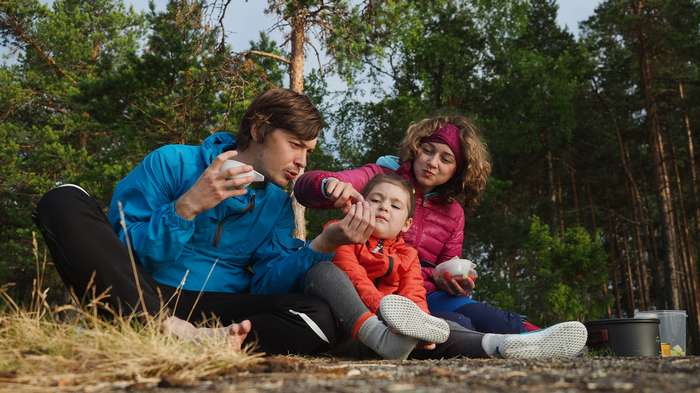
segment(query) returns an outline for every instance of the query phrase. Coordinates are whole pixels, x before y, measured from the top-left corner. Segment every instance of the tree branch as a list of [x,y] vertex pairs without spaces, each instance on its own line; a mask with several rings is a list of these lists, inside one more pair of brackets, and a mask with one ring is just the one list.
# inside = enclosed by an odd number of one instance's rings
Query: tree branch
[[218,22],[221,29],[221,34],[222,34],[220,43],[219,45],[220,49],[223,49],[225,45],[225,39],[226,37],[225,30],[223,22],[227,9],[231,2],[231,0],[225,0],[225,2],[221,8],[220,14]]
[[283,56],[268,52],[261,51],[255,50],[249,50],[247,51],[241,52],[240,54],[246,57],[250,55],[254,55],[264,57],[270,58],[283,63],[290,65],[291,61]]
[[0,19],[0,27],[6,27],[19,41],[24,43],[35,51],[39,57],[43,59],[54,71],[59,76],[67,79],[74,85],[76,84],[76,80],[67,72],[60,67],[55,61],[52,56],[47,53],[25,30],[19,21],[15,18],[6,13],[2,13],[6,16]]

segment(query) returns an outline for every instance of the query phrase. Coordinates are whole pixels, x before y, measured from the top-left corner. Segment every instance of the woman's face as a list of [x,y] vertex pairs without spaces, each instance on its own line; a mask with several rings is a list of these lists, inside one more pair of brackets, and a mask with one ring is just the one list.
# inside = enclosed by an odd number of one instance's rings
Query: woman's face
[[455,173],[457,168],[456,158],[448,145],[434,142],[427,142],[421,144],[414,160],[413,167],[415,177],[423,193],[427,193],[431,191],[436,187],[448,182]]

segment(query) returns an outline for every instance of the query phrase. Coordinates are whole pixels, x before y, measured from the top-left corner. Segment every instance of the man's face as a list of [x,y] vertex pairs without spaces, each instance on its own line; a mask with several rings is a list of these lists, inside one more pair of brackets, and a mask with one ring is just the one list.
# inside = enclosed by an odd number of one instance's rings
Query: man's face
[[307,157],[313,150],[317,143],[317,138],[305,141],[300,139],[293,134],[282,129],[276,129],[266,136],[258,153],[255,168],[263,174],[268,180],[281,187],[286,187],[289,182],[297,178],[305,168],[307,164]]

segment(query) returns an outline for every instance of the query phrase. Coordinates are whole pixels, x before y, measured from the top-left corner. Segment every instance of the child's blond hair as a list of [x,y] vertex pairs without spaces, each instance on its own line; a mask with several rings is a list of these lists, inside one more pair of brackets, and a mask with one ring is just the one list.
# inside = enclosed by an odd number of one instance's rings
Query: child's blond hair
[[382,183],[387,183],[395,185],[407,192],[408,196],[408,204],[407,208],[408,212],[407,218],[411,218],[413,216],[415,208],[415,191],[411,184],[403,178],[393,173],[389,173],[385,174],[379,174],[374,176],[365,186],[362,193],[365,198],[367,197],[373,188]]

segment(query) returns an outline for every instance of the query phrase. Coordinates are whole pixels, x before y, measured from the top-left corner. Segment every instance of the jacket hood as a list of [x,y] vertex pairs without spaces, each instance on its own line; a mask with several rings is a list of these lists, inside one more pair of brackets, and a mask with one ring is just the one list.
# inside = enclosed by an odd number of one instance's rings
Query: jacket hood
[[236,147],[236,140],[234,135],[226,131],[218,131],[206,138],[201,145],[201,151],[202,157],[207,166],[211,164],[217,156],[223,152]]

